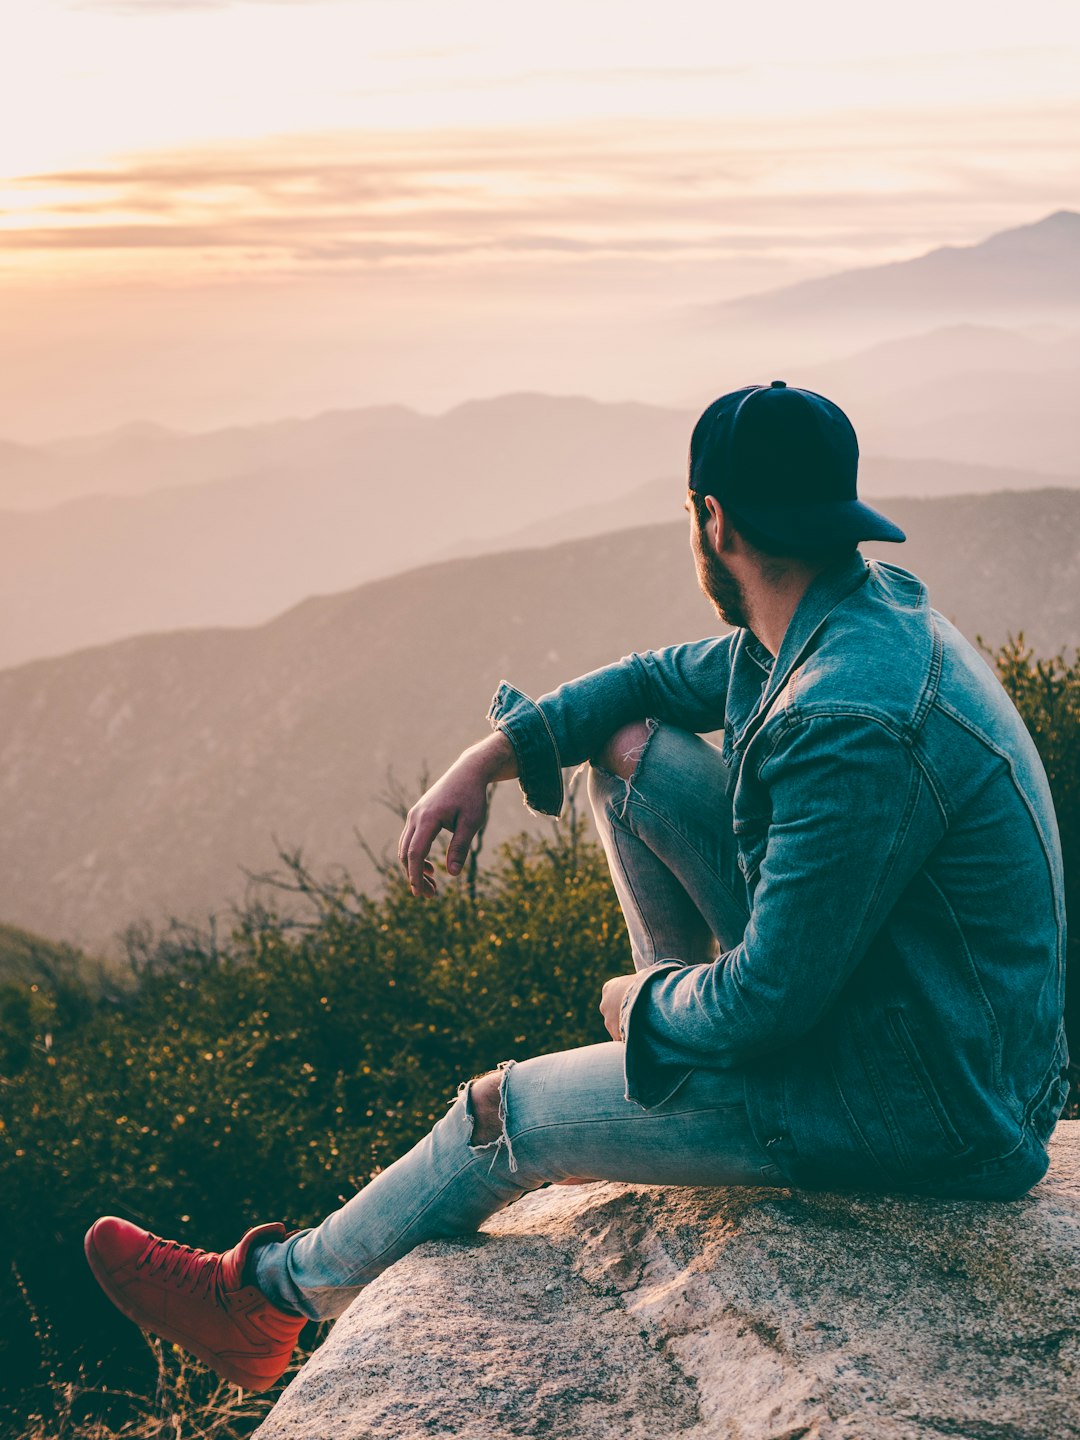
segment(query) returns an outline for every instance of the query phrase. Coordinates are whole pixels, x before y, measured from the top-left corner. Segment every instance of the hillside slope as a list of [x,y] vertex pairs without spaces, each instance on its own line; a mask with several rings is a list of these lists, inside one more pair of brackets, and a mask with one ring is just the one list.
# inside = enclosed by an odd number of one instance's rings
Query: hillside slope
[[[241,864],[259,870],[275,862],[274,836],[320,863],[340,862],[365,873],[353,828],[377,845],[396,835],[396,823],[379,800],[389,766],[410,786],[426,763],[435,774],[485,729],[484,714],[495,685],[505,677],[534,694],[623,653],[713,633],[716,618],[695,588],[684,522],[525,550],[443,563],[302,604],[260,628],[149,635],[0,672],[0,709],[5,716],[0,762],[4,822],[0,830],[0,917],[93,948],[137,916],[200,915],[242,892]],[[925,576],[936,604],[968,633],[997,643],[1019,628],[1043,651],[1074,644],[1080,635],[1080,491],[1051,491],[881,503],[912,537],[906,547],[867,547]],[[507,794],[498,805],[492,836],[519,829],[527,813]]]

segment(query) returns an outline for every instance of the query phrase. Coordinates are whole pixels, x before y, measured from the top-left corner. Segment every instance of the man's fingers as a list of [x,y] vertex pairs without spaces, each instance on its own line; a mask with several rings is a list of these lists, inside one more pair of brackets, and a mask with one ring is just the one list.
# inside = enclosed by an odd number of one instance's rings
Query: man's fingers
[[412,892],[416,896],[422,893],[424,866],[432,843],[442,826],[438,821],[418,824],[412,833],[406,855],[406,867]]
[[[409,867],[409,858],[416,829],[414,822],[410,819],[406,824],[399,838],[397,856],[399,864],[407,871]],[[433,869],[431,862],[425,859],[424,864],[426,868]]]
[[403,869],[407,869],[407,857],[414,827],[411,817],[409,817],[399,838],[398,849],[398,860]]
[[478,826],[469,819],[458,817],[452,838],[447,853],[446,864],[448,872],[452,875],[457,875],[463,867],[467,859],[471,842]]
[[478,830],[483,811],[478,816],[470,809],[467,813],[448,811],[427,816],[410,813],[399,841],[398,854],[399,862],[407,873],[410,888],[414,896],[435,893],[433,868],[428,858],[431,846],[439,832],[444,829],[452,829],[452,837],[447,850],[446,864],[449,874],[458,875],[466,864],[472,840]]

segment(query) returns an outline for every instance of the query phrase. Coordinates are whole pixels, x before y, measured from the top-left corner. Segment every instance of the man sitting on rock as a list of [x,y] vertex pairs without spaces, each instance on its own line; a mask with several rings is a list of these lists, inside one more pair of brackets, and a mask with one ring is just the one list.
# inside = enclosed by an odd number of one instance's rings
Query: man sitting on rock
[[422,1241],[475,1231],[489,1215],[545,1183],[591,1179],[680,1185],[845,1187],[986,1198],[1017,1198],[1045,1174],[1047,1141],[1065,1098],[1063,875],[1055,819],[1044,771],[1023,723],[988,666],[931,604],[915,575],[861,557],[858,540],[904,540],[901,530],[856,498],[857,441],[845,414],[822,396],[775,382],[722,396],[703,413],[691,436],[687,506],[698,579],[730,634],[624,658],[534,701],[503,683],[489,713],[494,733],[464,753],[410,811],[398,851],[416,897],[435,892],[430,848],[440,831],[452,831],[446,868],[457,875],[485,813],[490,783],[517,777],[534,811],[560,812],[563,768],[589,761],[589,793],[630,937],[635,972],[607,981],[599,1006],[611,1041],[515,1062],[466,1083],[431,1133],[319,1225],[288,1235],[280,1224],[258,1225],[224,1256],[191,1249],[114,1218],[99,1219],[86,1238],[88,1260],[109,1297],[137,1324],[187,1348],[239,1385],[263,1389],[283,1373],[304,1320],[338,1316],[369,1281]]

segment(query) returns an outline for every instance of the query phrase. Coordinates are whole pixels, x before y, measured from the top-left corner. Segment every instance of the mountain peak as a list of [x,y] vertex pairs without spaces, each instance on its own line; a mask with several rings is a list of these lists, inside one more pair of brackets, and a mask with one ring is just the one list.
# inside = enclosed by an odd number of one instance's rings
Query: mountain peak
[[1080,244],[1080,213],[1066,209],[1060,209],[1034,222],[997,232],[975,246],[961,247],[968,250],[1004,252],[1023,251],[1030,253],[1034,249],[1057,249],[1065,247],[1071,249]]
[[1036,229],[1050,227],[1068,227],[1071,233],[1080,233],[1080,212],[1063,208],[1052,213],[1027,228]]
[[828,323],[834,327],[866,328],[868,321],[929,319],[940,325],[1030,322],[1080,309],[1080,212],[1061,208],[1034,222],[1000,231],[972,244],[940,246],[913,258],[848,270],[728,302],[711,309],[712,316],[779,323]]

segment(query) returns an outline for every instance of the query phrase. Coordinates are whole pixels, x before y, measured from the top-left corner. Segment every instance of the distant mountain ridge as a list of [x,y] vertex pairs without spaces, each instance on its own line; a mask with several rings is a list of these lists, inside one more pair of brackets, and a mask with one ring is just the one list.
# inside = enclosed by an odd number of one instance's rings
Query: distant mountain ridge
[[[160,451],[204,440],[219,459],[276,455],[275,463],[214,479],[161,486],[149,475],[143,493],[87,496],[44,509],[0,513],[0,667],[147,632],[193,626],[259,623],[309,595],[331,593],[450,554],[489,552],[511,543],[545,543],[678,516],[693,412],[523,393],[470,403],[435,418],[387,407],[177,441],[143,425],[103,439],[95,458]],[[860,483],[867,494],[942,494],[1044,486],[1059,476],[1080,481],[1080,409],[1072,402],[1080,365],[1080,340],[1037,341],[1013,332],[960,328],[891,343],[787,378],[829,394],[846,408],[857,426],[864,455]]]
[[1007,229],[973,245],[941,247],[915,258],[845,271],[748,296],[706,308],[713,321],[781,322],[785,325],[853,316],[874,317],[904,315],[911,324],[930,317],[937,324],[966,320],[1014,320],[1040,315],[1060,318],[1063,312],[1080,312],[1080,213],[1062,209],[1034,223]]
[[110,449],[139,443],[181,440],[185,439],[185,432],[152,421],[134,420],[107,431],[67,437],[44,444],[40,448],[50,454],[61,456],[91,456]]
[[[487,541],[463,541],[436,558],[481,554],[503,549],[550,544],[653,524],[667,523],[682,507],[685,494],[683,478],[672,476],[643,483],[628,494],[615,509],[609,504],[586,504]],[[1044,472],[1018,470],[1004,466],[977,465],[917,458],[901,459],[870,455],[859,460],[859,494],[876,502],[879,497],[939,498],[1054,488],[1056,478]]]
[[611,504],[636,484],[667,472],[685,448],[690,416],[658,407],[522,394],[464,405],[434,419],[399,411],[329,417],[289,431],[276,464],[200,483],[149,488],[144,494],[87,496],[47,510],[0,513],[0,666],[140,633],[184,626],[258,623],[309,595],[332,592],[421,563],[463,535],[495,535],[514,523],[532,523],[574,506],[583,494]]
[[[860,345],[895,346],[920,329],[933,328],[944,338],[944,329],[983,331],[984,347],[967,346],[968,364],[954,360],[947,369],[1011,368],[1001,353],[990,364],[992,348],[1003,344],[1019,358],[1025,337],[992,336],[993,327],[1035,321],[1076,326],[1080,321],[1080,213],[1064,208],[1036,222],[1000,231],[975,244],[944,246],[902,261],[848,270],[698,308],[697,319],[738,322],[728,344],[736,350],[749,339],[743,320],[779,329],[772,358],[782,360],[784,328],[807,320],[830,322],[822,332],[825,353],[837,353],[828,331],[861,333]],[[266,469],[314,463],[354,443],[367,430],[392,430],[406,434],[432,425],[473,423],[478,413],[520,398],[509,395],[460,404],[441,416],[423,415],[405,405],[373,405],[194,433],[178,431],[149,420],[135,420],[109,431],[68,437],[37,446],[0,440],[0,510],[44,507],[89,494],[137,494],[177,484],[202,483]],[[1026,340],[1029,357],[1038,366],[1032,340]],[[883,357],[872,353],[867,359],[877,369]],[[1075,352],[1068,366],[1076,372]]]
[[371,406],[348,410],[332,410],[312,416],[191,433],[173,430],[149,421],[134,422],[103,433],[72,437],[36,447],[0,443],[0,510],[38,510],[79,498],[99,495],[136,496],[173,486],[205,483],[263,469],[316,464],[345,450],[370,431],[396,431],[422,425],[430,418],[404,406]]
[[[190,435],[142,419],[101,434],[85,434],[37,447],[0,442],[0,667],[143,633],[186,627],[260,623],[308,596],[335,592],[445,556],[562,539],[658,520],[680,506],[687,442],[698,410],[522,392],[467,402],[434,417],[400,405],[378,405]],[[727,371],[741,355],[752,379],[782,378],[828,394],[848,411],[861,438],[863,490],[870,494],[942,494],[1080,482],[1080,312],[1068,298],[1080,294],[1080,214],[1063,210],[1038,222],[892,265],[847,272],[732,303],[721,346],[707,336],[702,363]],[[831,353],[840,357],[788,367],[784,356]],[[800,325],[813,342],[808,352],[787,340]],[[670,486],[671,511],[660,490]]]
[[[243,891],[242,865],[258,871],[276,865],[275,836],[319,865],[340,861],[370,881],[354,831],[377,846],[394,838],[396,824],[379,800],[390,766],[409,789],[425,764],[435,774],[484,730],[484,709],[503,677],[535,694],[624,653],[714,633],[716,618],[695,588],[684,517],[680,522],[428,566],[338,594],[305,601],[273,621],[249,630],[208,629],[144,636],[0,672],[0,779],[5,807],[0,836],[0,916],[10,923],[93,949],[138,916],[201,918]],[[996,645],[1021,628],[1043,654],[1080,638],[1080,490],[1047,490],[934,500],[883,499],[878,503],[909,532],[908,545],[866,549],[925,577],[935,604],[966,631]],[[491,844],[529,821],[512,794],[503,794],[495,811]]]
[[427,415],[402,405],[379,405],[326,411],[313,416],[193,433],[176,432],[150,422],[137,422],[103,434],[76,437],[39,447],[0,442],[0,510],[38,510],[90,496],[139,496],[174,487],[209,483],[262,472],[295,471],[299,480],[314,470],[352,465],[360,470],[380,460],[383,474],[395,475],[393,461],[398,455],[410,481],[409,460],[419,452],[432,465],[443,449],[453,454],[475,450],[477,437],[507,449],[516,429],[521,439],[519,462],[539,446],[556,410],[562,422],[552,428],[556,441],[579,425],[586,430],[601,417],[613,417],[628,427],[682,413],[638,402],[607,404],[584,397],[520,391],[462,403],[439,415]]

